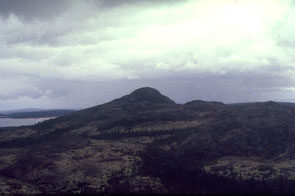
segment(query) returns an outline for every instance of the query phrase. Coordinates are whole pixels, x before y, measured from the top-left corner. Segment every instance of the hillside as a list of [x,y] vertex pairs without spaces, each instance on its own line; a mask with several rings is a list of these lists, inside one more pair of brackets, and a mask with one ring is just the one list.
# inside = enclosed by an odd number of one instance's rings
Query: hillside
[[4,115],[2,115],[6,117],[7,118],[13,118],[15,119],[20,118],[24,119],[25,118],[40,118],[55,117],[59,117],[64,115],[67,114],[74,112],[74,110],[69,110],[57,109],[55,110],[50,110],[34,111],[18,112],[14,112],[8,113]]
[[50,193],[54,194],[69,193],[179,193],[232,193],[295,193],[294,183],[295,177],[295,147],[294,143],[295,135],[295,108],[293,104],[287,104],[272,102],[225,105],[219,102],[192,101],[185,104],[178,104],[154,89],[146,87],[134,91],[130,94],[101,105],[68,114],[30,127],[6,128],[0,129],[0,183],[4,184],[0,188],[0,194],[19,194]]

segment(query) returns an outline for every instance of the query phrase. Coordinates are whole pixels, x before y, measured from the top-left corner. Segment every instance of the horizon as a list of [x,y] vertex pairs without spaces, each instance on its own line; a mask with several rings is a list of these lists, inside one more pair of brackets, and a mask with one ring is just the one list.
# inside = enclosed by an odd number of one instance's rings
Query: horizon
[[[12,111],[21,112],[27,112],[25,111],[17,111],[20,110],[33,110],[28,112],[34,112],[40,110],[72,110],[77,111],[85,109],[99,105],[101,105],[105,104],[114,100],[130,94],[134,91],[140,89],[140,88],[137,89],[135,89],[131,92],[129,94],[123,95],[119,97],[114,98],[106,102],[99,104],[87,107],[88,108],[31,108],[19,108],[8,110],[4,110],[0,109],[0,114],[3,112],[14,112]],[[236,104],[256,103],[262,103],[271,101],[279,103],[294,103],[295,105],[295,99],[293,102],[290,100],[265,100],[267,101],[262,101],[244,102],[239,102],[227,103],[221,102],[223,103],[227,105]],[[183,103],[174,102],[177,104],[179,104],[183,105],[189,102],[194,101],[202,101],[211,102],[211,101],[215,102],[219,102],[221,101],[215,100],[207,100],[194,99]],[[159,91],[162,95],[166,96],[167,95],[163,94]],[[174,100],[172,99],[168,96],[173,102]],[[156,90],[158,89],[152,88]],[[143,88],[145,87],[140,87]],[[151,88],[153,87],[148,87]]]
[[294,37],[295,29],[295,3],[291,0],[282,1],[278,0],[186,0],[182,1],[172,0],[146,0],[142,1],[130,0],[79,0],[75,1],[67,0],[1,0],[0,5],[0,85],[0,110],[13,110],[23,108],[62,108],[66,109],[85,108],[102,104],[127,94],[135,89],[145,86],[151,86],[178,103],[185,103],[192,100],[219,101],[227,104],[234,103],[264,102],[271,100],[278,102],[295,102],[295,41]]

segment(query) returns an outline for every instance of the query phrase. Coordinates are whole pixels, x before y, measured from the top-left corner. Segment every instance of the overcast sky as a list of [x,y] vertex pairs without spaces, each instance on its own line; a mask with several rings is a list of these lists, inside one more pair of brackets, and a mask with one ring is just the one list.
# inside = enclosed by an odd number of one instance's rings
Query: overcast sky
[[138,87],[149,86],[154,87],[177,102],[182,103],[196,99],[222,101],[226,103],[275,100],[276,101],[295,101],[295,49],[295,1],[291,0],[108,0],[0,0],[0,110],[23,108],[84,108],[106,102],[129,93]]

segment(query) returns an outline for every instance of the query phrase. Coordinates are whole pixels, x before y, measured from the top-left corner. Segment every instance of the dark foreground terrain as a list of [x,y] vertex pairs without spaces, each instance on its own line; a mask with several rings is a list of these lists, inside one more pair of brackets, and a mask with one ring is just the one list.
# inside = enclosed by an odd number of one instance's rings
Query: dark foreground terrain
[[218,193],[227,194],[268,194],[273,193],[278,194],[295,193],[295,105],[291,104],[270,102],[226,105],[219,102],[194,101],[181,105],[160,94],[157,90],[150,88],[141,88],[128,95],[105,104],[79,111],[29,127],[7,128],[0,129],[0,195],[26,194],[30,195],[43,193],[52,194],[61,194],[68,193],[72,194],[99,193],[109,194],[142,193],[164,194],[171,193],[214,194]]

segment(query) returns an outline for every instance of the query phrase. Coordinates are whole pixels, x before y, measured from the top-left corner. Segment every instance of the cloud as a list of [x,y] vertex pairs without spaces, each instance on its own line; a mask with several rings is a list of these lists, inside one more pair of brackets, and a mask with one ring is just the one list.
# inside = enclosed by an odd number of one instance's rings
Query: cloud
[[40,19],[44,19],[48,18],[53,17],[58,14],[59,14],[66,9],[66,4],[70,2],[67,0],[49,0],[51,1],[43,0],[28,0],[24,1],[14,0],[1,0],[0,3],[0,14],[4,17],[8,17],[12,14],[16,15],[20,18],[28,20]]
[[15,80],[13,80],[13,78],[8,79],[10,80],[2,79],[1,77],[0,83],[1,87],[2,87],[0,95],[0,99],[2,100],[13,99],[17,99],[23,96],[29,95],[31,98],[36,99],[42,96],[42,92],[38,89],[32,85],[30,85],[30,81],[26,81],[26,79],[22,78],[15,78]]
[[[203,99],[213,98],[228,101],[237,101],[255,99],[247,96],[251,91],[260,92],[256,99],[271,97],[268,92],[270,88],[279,97],[288,96],[284,90],[294,88],[294,47],[295,15],[293,11],[295,6],[292,1],[264,0],[260,1],[248,0],[216,0],[158,1],[154,0],[138,1],[131,0],[85,1],[41,1],[31,0],[25,1],[3,0],[0,4],[0,64],[1,87],[5,90],[0,92],[0,99],[21,99],[27,97],[34,99],[58,99],[75,94],[75,85],[82,83],[91,86],[96,83],[113,84],[125,81],[126,89],[144,84],[156,85],[154,81],[161,81],[159,87],[165,91],[164,84],[167,92],[175,87],[182,88],[194,89],[204,94]],[[174,94],[175,98],[182,102],[195,96],[185,93],[185,97]],[[209,93],[209,89],[224,88],[222,90]],[[235,99],[226,96],[239,92]],[[174,81],[182,83],[177,86]]]

